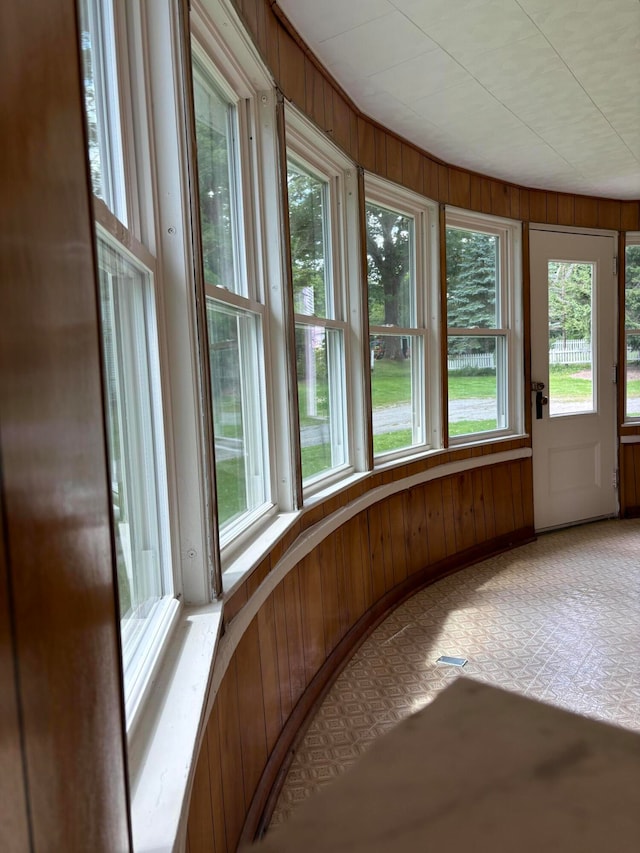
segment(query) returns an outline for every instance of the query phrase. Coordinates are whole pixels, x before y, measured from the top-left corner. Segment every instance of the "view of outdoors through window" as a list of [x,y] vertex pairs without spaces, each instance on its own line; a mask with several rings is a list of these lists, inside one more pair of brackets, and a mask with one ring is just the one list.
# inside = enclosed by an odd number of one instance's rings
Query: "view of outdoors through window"
[[422,337],[410,334],[416,327],[415,223],[413,218],[368,201],[366,207],[371,386],[374,454],[379,454],[406,448],[424,441],[422,381],[424,357]]
[[593,351],[592,331],[594,288],[594,266],[590,263],[550,261],[548,265],[549,368],[549,414],[552,417],[594,410]]
[[[238,188],[240,173],[235,145],[236,109],[223,95],[201,66],[196,61],[193,71],[201,229],[203,254],[214,430],[218,520],[223,533],[239,518],[264,504],[267,498],[267,478],[266,433],[264,416],[261,320],[257,305],[248,298],[241,251],[242,235]],[[237,294],[234,305],[228,303],[230,293]]]
[[158,457],[163,435],[158,435],[157,403],[154,399],[154,379],[150,364],[157,349],[155,327],[151,313],[151,278],[149,272],[132,261],[112,245],[99,238],[98,243],[101,319],[105,368],[105,387],[118,585],[125,662],[130,660],[155,606],[166,592],[162,573],[163,549],[160,524],[164,490],[159,478],[162,467]]
[[295,342],[299,405],[302,470],[303,482],[343,465],[348,461],[346,431],[344,357],[344,329],[331,326],[336,321],[332,273],[330,197],[328,180],[313,175],[291,160],[288,164],[288,190],[291,250],[296,328]]
[[640,418],[640,244],[631,244],[626,246],[625,255],[625,323],[626,353],[626,418]]
[[483,331],[494,330],[498,332],[504,325],[500,300],[499,236],[492,234],[447,226],[446,233],[447,292],[447,323],[449,331],[447,353],[449,419],[449,433],[452,437],[506,427],[506,339],[504,334],[482,335]]

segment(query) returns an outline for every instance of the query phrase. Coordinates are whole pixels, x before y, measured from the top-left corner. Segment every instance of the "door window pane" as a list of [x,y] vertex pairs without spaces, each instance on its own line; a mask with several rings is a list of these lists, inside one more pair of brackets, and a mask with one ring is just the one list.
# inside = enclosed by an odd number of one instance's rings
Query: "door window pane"
[[640,335],[635,335],[626,336],[626,418],[640,418]]
[[413,265],[414,249],[414,222],[412,218],[372,203],[366,203],[368,280],[369,320],[371,326],[397,326],[408,328],[415,325],[415,294]]
[[550,261],[548,265],[549,329],[549,416],[562,416],[594,410],[594,399],[592,330],[594,267],[591,263]]
[[[378,454],[390,452],[424,442],[422,385],[419,381],[422,357],[422,338],[418,336],[407,336],[375,335],[370,338],[372,411],[374,452]],[[388,351],[400,353],[400,357],[389,358]]]
[[235,293],[242,293],[241,277],[239,273],[238,230],[239,202],[236,189],[234,137],[235,109],[219,91],[198,65],[194,64],[193,73],[201,228],[205,283],[209,285],[223,288]]
[[499,236],[480,232],[448,227],[446,231],[447,299],[448,327],[452,329],[497,328],[500,322],[499,311]]
[[348,457],[346,436],[344,372],[344,343],[342,330],[296,323],[296,360],[298,387],[302,468],[303,481],[307,481],[332,469],[346,464]]
[[207,314],[214,421],[216,478],[219,525],[222,531],[240,516],[257,508],[266,501],[268,468],[264,448],[265,429],[262,394],[262,372],[259,354],[260,350],[259,317],[247,311],[237,310],[207,298]]
[[168,561],[163,538],[163,527],[166,523],[166,480],[162,455],[163,441],[157,383],[157,347],[154,330],[151,274],[99,237],[98,254],[102,332],[105,367],[105,386],[109,450],[109,464],[116,550],[118,587],[125,667],[134,654],[146,622],[163,596],[171,593],[164,569]]
[[506,339],[502,336],[450,336],[448,340],[447,366],[448,370],[449,433],[451,437],[505,428],[507,424],[506,399],[507,378],[506,373]]
[[329,183],[307,173],[296,165],[290,162],[288,166],[288,190],[291,250],[295,312],[302,315],[322,317],[334,317],[331,294],[331,279],[328,213],[327,208]]

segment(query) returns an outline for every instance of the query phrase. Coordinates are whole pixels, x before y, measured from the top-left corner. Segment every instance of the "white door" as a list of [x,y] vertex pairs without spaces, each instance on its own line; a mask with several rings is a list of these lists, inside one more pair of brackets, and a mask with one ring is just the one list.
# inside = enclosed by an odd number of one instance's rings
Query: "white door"
[[532,387],[533,431],[534,510],[536,530],[542,530],[617,514],[617,499],[615,480],[616,440],[614,367],[616,359],[616,292],[614,270],[615,241],[613,237],[573,234],[532,229],[530,233],[532,356],[532,381],[545,386],[539,391]]

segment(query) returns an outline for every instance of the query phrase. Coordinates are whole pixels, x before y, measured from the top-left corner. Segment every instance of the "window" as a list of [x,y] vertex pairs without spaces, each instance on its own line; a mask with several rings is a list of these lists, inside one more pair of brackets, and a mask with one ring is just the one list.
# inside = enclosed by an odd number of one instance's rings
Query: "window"
[[521,373],[520,312],[519,283],[516,279],[517,265],[516,239],[519,233],[518,225],[486,217],[449,213],[447,217],[446,235],[448,420],[449,437],[453,440],[489,433],[499,436],[520,430]]
[[193,67],[201,236],[202,241],[214,432],[218,520],[222,547],[231,542],[237,534],[271,506],[271,500],[265,392],[263,329],[265,306],[258,298],[257,275],[248,276],[247,242],[250,232],[243,224],[251,220],[250,211],[245,211],[251,200],[251,164],[243,160],[238,140],[247,120],[243,102],[236,103],[206,67],[206,60],[195,58]]
[[434,211],[425,206],[424,200],[376,179],[367,177],[366,223],[373,444],[375,456],[384,456],[438,443],[438,418],[430,392],[429,367],[437,367],[437,355],[428,349],[434,344],[427,335],[427,320],[431,298],[431,271],[426,257],[433,229]]
[[[94,197],[100,313],[104,367],[104,391],[122,649],[127,726],[130,730],[178,607],[174,586],[160,353],[158,335],[159,277],[156,260],[142,240],[143,227],[147,235],[154,232],[153,205],[146,206],[152,212],[143,226],[141,212],[144,191],[135,180],[134,147],[123,144],[135,128],[146,127],[146,106],[135,100],[133,80],[129,75],[126,35],[135,8],[111,2],[80,0],[80,42],[84,72],[89,167]],[[140,134],[136,143],[150,161],[150,139]]]
[[127,705],[130,709],[141,685],[140,675],[144,668],[147,649],[145,643],[163,622],[172,594],[164,449],[152,272],[100,228],[98,234],[98,263],[102,335],[104,352],[106,412],[120,615]]
[[640,419],[640,234],[627,235],[627,243],[625,251],[625,302],[624,306],[625,318],[625,420],[631,420]]
[[303,483],[306,488],[349,465],[350,457],[347,424],[347,346],[348,328],[345,318],[347,310],[347,273],[343,253],[343,234],[345,210],[344,179],[341,167],[318,153],[313,163],[304,158],[293,133],[293,143],[290,147],[287,171],[288,200],[295,321],[295,352],[300,428],[301,461]]
[[114,10],[112,3],[98,0],[80,0],[79,11],[81,26],[81,52],[83,64],[85,108],[87,123],[90,173],[94,193],[122,223],[127,223],[127,217],[124,178],[124,163],[116,50]]

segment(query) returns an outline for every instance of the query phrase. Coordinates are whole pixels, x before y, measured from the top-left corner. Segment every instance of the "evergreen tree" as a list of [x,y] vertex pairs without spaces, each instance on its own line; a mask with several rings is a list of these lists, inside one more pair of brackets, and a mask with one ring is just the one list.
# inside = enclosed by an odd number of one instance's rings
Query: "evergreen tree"
[[591,340],[592,300],[592,266],[587,263],[574,263],[550,262],[548,274],[549,288],[549,331],[550,343],[555,340]]
[[[484,233],[447,227],[446,234],[447,297],[448,327],[461,329],[492,328],[496,327],[496,296],[498,284],[498,238]],[[491,340],[468,338],[450,341],[449,352],[468,351],[487,352],[492,345]]]

